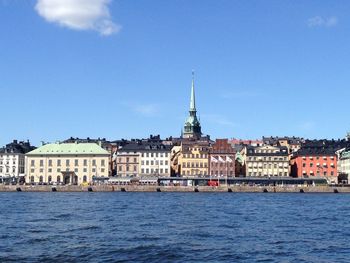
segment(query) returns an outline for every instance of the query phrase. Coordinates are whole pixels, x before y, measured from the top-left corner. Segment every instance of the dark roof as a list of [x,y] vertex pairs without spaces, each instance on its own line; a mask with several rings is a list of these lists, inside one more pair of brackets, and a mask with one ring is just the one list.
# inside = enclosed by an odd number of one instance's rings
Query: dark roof
[[262,147],[260,146],[256,147],[252,146],[248,146],[250,147],[247,147],[247,156],[288,156],[288,148],[284,146],[280,147],[274,146],[274,148],[278,148],[278,151],[276,152],[256,152],[257,149],[261,149]]
[[300,149],[293,155],[297,156],[306,155],[306,156],[311,155],[335,155],[336,151],[337,151],[344,148],[350,147],[350,142],[344,139],[345,140],[307,140],[302,144],[301,149]]
[[15,140],[13,142],[8,144],[4,147],[0,148],[0,153],[8,153],[21,154],[25,154],[35,149],[35,147],[30,145],[30,143],[29,141],[25,142],[23,141],[17,142],[19,141]]
[[170,151],[172,147],[171,145],[165,145],[160,142],[152,142],[139,141],[135,142],[132,142],[121,147],[118,151],[119,152],[128,152],[145,151],[162,152],[167,151],[171,152]]

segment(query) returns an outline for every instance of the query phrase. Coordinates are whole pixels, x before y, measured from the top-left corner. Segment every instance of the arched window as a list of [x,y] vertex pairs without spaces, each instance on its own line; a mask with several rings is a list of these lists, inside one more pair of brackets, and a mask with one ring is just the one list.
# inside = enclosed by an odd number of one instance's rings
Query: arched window
[[33,184],[34,182],[34,176],[31,176],[30,180]]
[[87,176],[85,174],[83,177],[83,182],[86,183],[87,181]]
[[59,174],[57,177],[57,182],[59,183],[61,180]]
[[42,183],[43,181],[43,176],[40,176],[39,178],[39,182]]
[[50,183],[52,180],[52,176],[48,176],[48,182]]

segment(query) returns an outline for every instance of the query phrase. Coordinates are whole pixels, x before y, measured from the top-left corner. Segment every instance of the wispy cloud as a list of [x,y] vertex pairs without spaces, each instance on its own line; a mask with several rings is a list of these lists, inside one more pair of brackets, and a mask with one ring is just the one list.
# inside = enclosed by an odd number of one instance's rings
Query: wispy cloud
[[37,0],[35,8],[39,15],[46,19],[49,22],[55,23],[68,28],[76,30],[92,30],[97,31],[102,35],[110,35],[119,31],[121,27],[112,21],[109,9],[110,0]]
[[135,102],[128,101],[126,102],[120,103],[124,106],[128,108],[135,113],[142,116],[147,117],[152,117],[157,116],[160,112],[160,106],[157,104],[151,103],[147,104],[143,104]]
[[201,116],[204,121],[209,122],[223,126],[232,127],[237,127],[238,125],[233,122],[225,116],[217,114],[203,114]]
[[224,99],[240,99],[247,98],[258,97],[260,94],[258,92],[254,91],[221,91],[223,92],[219,93],[219,96]]
[[328,17],[315,16],[315,17],[310,18],[307,20],[307,24],[310,28],[317,27],[333,27],[337,25],[338,23],[338,18],[334,16]]
[[301,123],[298,126],[299,129],[303,131],[310,131],[314,129],[316,125],[315,122],[311,121],[305,121]]

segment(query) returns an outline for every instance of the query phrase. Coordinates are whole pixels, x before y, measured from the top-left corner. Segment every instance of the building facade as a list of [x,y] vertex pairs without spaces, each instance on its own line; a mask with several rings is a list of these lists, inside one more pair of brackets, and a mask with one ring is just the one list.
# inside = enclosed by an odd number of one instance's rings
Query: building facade
[[235,152],[231,145],[228,141],[228,139],[216,139],[215,143],[211,146],[210,150],[209,159],[209,171],[211,176],[216,177],[223,177],[221,176],[234,177],[235,175]]
[[185,139],[181,142],[181,146],[180,155],[178,161],[179,165],[179,169],[181,176],[191,177],[195,177],[199,176],[200,177],[209,175],[209,164],[210,142],[207,137],[202,137],[202,139],[197,140]]
[[348,183],[350,178],[349,179],[350,171],[350,148],[340,150],[337,152],[338,162],[337,161],[338,169],[338,183]]
[[134,140],[131,143],[127,144],[119,149],[117,150],[115,161],[116,159],[117,176],[120,177],[138,177],[140,172],[139,173],[140,163],[140,157],[142,149],[141,143]]
[[108,169],[109,153],[105,150],[95,143],[53,143],[51,144],[46,144],[26,154],[26,183],[53,184],[73,184],[92,183],[94,178],[108,178]]
[[326,178],[329,183],[338,183],[338,160],[337,151],[343,148],[346,148],[348,143],[346,140],[306,140],[303,144],[300,150],[293,154],[291,161],[292,169],[292,176],[297,177],[302,177],[306,178],[313,177],[321,177]]
[[19,177],[24,178],[25,174],[25,155],[26,153],[35,149],[36,148],[30,145],[29,141],[26,142],[14,140],[13,142],[8,144],[2,148],[0,148],[0,178],[3,179],[8,178],[12,178],[11,181],[19,181]]
[[163,144],[163,140],[161,140],[159,135],[155,136],[151,135],[148,139],[133,140],[127,144],[119,148],[116,154],[117,177],[166,177],[171,175],[171,146],[166,140],[166,144]]
[[247,147],[246,166],[246,176],[260,177],[262,176],[266,177],[279,176],[289,176],[289,162],[288,151],[287,147],[278,147],[267,145],[266,146],[254,147]]
[[170,154],[171,146],[167,146],[160,144],[146,144],[141,151],[140,162],[140,174],[142,177],[149,176],[162,177],[166,177],[170,176],[171,171],[170,162]]

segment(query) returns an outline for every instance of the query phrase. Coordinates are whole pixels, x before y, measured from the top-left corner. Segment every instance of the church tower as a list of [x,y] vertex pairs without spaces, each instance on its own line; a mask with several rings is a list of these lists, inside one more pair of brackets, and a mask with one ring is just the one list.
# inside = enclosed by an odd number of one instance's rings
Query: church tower
[[201,130],[201,126],[196,114],[197,113],[196,108],[195,99],[194,78],[194,72],[192,72],[192,82],[191,91],[190,104],[189,115],[185,122],[183,134],[183,138],[193,138],[198,139],[200,138],[202,134]]

